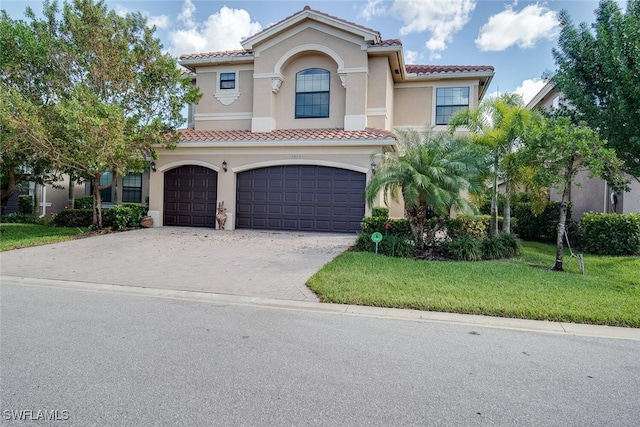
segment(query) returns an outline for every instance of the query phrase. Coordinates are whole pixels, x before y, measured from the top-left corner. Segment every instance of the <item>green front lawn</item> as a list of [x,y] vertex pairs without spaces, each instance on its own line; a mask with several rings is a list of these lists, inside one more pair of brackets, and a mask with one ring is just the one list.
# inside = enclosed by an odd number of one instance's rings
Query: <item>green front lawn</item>
[[520,318],[640,327],[640,257],[611,257],[584,255],[586,275],[580,275],[577,259],[565,255],[565,272],[555,272],[548,269],[554,264],[555,246],[524,241],[522,256],[516,259],[475,262],[423,261],[387,257],[365,252],[346,252],[325,266],[309,280],[308,285],[324,302],[464,313]]
[[72,227],[56,227],[41,225],[14,223],[0,224],[0,251],[4,251],[19,248],[57,242],[74,239],[74,236],[85,232],[88,230]]

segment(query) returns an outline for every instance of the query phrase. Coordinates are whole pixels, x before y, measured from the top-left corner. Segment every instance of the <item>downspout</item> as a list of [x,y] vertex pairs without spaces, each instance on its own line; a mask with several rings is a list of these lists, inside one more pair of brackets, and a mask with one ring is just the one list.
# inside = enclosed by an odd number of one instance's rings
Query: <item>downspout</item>
[[607,213],[608,212],[607,208],[608,188],[607,190],[608,185],[606,181],[604,183],[604,189],[603,208],[603,213]]
[[39,218],[44,218],[46,214],[46,185],[42,185],[41,199],[40,206],[42,207],[41,212],[42,212]]

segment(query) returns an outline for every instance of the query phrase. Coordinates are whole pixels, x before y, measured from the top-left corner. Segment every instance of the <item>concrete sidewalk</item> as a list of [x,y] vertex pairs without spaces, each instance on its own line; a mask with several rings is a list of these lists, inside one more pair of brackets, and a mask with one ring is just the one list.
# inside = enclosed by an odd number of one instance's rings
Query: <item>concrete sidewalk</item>
[[206,228],[180,227],[163,227],[115,233],[41,246],[25,248],[1,253],[0,275],[8,276],[86,282],[160,289],[166,289],[305,301],[318,301],[316,295],[305,286],[306,281],[325,264],[350,247],[355,241],[355,235],[320,233],[284,232],[249,230],[222,231]]

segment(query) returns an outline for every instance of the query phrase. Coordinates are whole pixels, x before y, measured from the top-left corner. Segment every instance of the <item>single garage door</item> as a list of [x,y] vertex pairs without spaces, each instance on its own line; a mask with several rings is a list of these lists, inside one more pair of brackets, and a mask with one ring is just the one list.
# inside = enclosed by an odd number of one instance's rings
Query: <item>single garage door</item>
[[261,168],[239,173],[237,179],[236,227],[241,228],[309,231],[344,232],[356,232],[360,230],[360,226],[365,210],[364,192],[366,179],[365,174],[342,169],[307,165],[292,165]]
[[190,226],[215,227],[215,222],[217,195],[217,172],[201,166],[189,165],[170,170],[164,173],[164,225],[171,226]]

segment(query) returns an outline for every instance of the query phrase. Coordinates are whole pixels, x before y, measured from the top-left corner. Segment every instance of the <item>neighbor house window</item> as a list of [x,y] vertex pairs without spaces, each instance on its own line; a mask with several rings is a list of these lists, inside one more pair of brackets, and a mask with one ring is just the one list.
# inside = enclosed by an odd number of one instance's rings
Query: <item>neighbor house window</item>
[[219,87],[221,90],[226,89],[235,89],[236,78],[236,74],[233,72],[229,72],[231,73],[221,73],[220,76],[220,80]]
[[301,71],[296,74],[295,118],[325,118],[329,116],[330,72],[323,69],[313,68]]
[[122,200],[123,203],[141,203],[142,199],[142,173],[131,173],[123,177]]
[[447,125],[452,117],[459,111],[464,110],[469,108],[469,87],[452,87],[448,88],[437,88],[436,93],[436,125]]
[[[109,187],[100,191],[101,197],[101,202],[112,203],[113,186]],[[105,172],[101,175],[100,182],[100,186],[108,185],[112,183],[113,177],[112,172]]]

